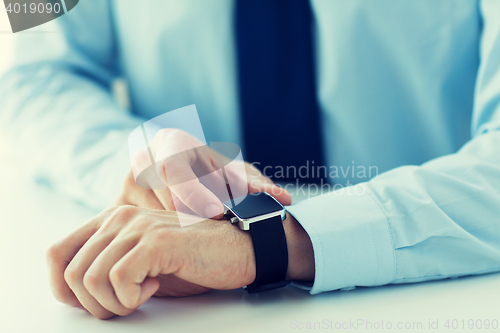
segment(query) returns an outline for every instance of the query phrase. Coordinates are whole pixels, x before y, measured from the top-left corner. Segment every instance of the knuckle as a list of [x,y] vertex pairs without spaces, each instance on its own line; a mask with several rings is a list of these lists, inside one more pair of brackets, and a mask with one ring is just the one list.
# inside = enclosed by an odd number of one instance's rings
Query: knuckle
[[98,277],[93,274],[87,272],[84,276],[83,279],[83,284],[86,290],[90,292],[92,294],[96,292],[98,290],[99,286],[99,281]]
[[114,211],[112,216],[115,218],[124,219],[129,219],[136,215],[140,209],[136,206],[130,205],[123,205],[125,206],[120,206]]
[[105,215],[109,215],[115,212],[120,206],[115,205],[113,206],[108,207],[101,212],[101,214]]
[[70,265],[71,266],[68,266],[64,272],[64,278],[67,283],[70,287],[73,286],[77,285],[81,280],[81,274],[74,268]]
[[109,276],[110,282],[111,282],[113,286],[118,286],[123,284],[125,280],[126,274],[126,270],[120,266],[121,267],[119,267],[114,266],[110,271]]
[[88,222],[89,223],[93,223],[96,230],[106,221],[108,217],[112,216],[115,212],[121,206],[117,205],[115,205],[107,208],[103,210],[97,215]]
[[103,225],[103,229],[112,228],[118,225],[122,225],[123,223],[128,221],[132,219],[138,213],[140,209],[136,206],[128,205],[119,206],[114,208],[110,216]]
[[61,257],[62,253],[60,244],[58,243],[53,243],[55,244],[51,244],[46,250],[45,253],[47,260],[52,261],[52,260],[56,260]]
[[135,238],[138,234],[139,236],[145,227],[146,229],[151,222],[152,224],[152,217],[143,215],[138,215],[131,218],[126,219],[122,218],[118,218],[115,223],[121,225],[126,221],[130,221],[129,222],[126,227],[122,228],[120,231],[120,236],[124,237],[125,236],[129,236],[129,238]]
[[200,198],[202,193],[203,193],[200,188],[201,184],[186,184],[185,189],[186,190],[181,193],[181,199],[186,206],[191,207],[196,207],[200,206]]

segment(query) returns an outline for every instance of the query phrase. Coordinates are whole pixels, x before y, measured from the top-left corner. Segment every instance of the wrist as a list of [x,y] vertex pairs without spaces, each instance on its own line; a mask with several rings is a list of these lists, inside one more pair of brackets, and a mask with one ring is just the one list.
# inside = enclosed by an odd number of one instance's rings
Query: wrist
[[241,278],[241,287],[246,286],[250,284],[255,280],[256,276],[256,261],[254,249],[251,236],[249,231],[243,231],[238,227],[232,224],[228,221],[227,225],[229,225],[233,236],[230,238],[235,240],[232,246],[236,246],[239,250],[237,251],[240,255],[240,259],[243,264],[244,262]]
[[287,241],[288,255],[288,267],[286,276],[288,280],[314,281],[315,272],[315,268],[313,247],[309,236],[302,226],[300,224],[291,214],[287,213],[287,216],[283,223],[284,228]]
[[[309,236],[297,220],[291,214],[287,213],[286,218],[283,222],[283,225],[287,241],[288,259],[288,266],[286,276],[287,280],[304,281],[314,281],[315,271],[314,254],[312,244]],[[254,249],[250,233],[235,227],[233,230],[237,236],[239,246],[241,247],[242,259],[245,263],[246,268],[242,277],[243,281],[243,285],[249,285],[255,280],[256,272],[256,265]]]

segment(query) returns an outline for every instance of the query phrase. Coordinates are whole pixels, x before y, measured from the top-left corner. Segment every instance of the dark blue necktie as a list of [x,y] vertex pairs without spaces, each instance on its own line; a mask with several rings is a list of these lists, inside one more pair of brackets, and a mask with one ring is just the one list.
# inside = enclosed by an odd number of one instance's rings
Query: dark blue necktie
[[[244,155],[246,160],[261,163],[256,165],[262,170],[267,166],[271,166],[265,171],[269,176],[277,175],[274,181],[287,180],[295,180],[298,170],[300,166],[316,167],[323,164],[319,114],[315,91],[315,81],[312,30],[312,13],[308,0],[236,0],[235,22],[237,43],[239,75],[239,92],[245,143]],[[304,182],[317,182],[321,179],[309,172],[309,176],[300,180]],[[284,169],[283,179],[279,171],[278,165]],[[305,175],[304,168],[301,175]]]

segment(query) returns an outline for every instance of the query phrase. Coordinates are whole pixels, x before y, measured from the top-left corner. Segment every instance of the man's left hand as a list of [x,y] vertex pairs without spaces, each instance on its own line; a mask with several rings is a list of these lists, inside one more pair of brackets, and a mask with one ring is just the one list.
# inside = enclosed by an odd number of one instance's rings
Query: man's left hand
[[[181,228],[179,224],[176,212],[144,209],[133,206],[110,207],[92,219],[60,242],[51,246],[47,251],[47,256],[51,287],[56,298],[64,303],[84,308],[98,318],[106,319],[116,315],[124,316],[129,314],[156,293],[160,296],[185,296],[202,293],[212,289],[235,289],[252,283],[255,278],[255,259],[250,235],[226,221],[208,220]],[[163,287],[159,291],[160,281]]]

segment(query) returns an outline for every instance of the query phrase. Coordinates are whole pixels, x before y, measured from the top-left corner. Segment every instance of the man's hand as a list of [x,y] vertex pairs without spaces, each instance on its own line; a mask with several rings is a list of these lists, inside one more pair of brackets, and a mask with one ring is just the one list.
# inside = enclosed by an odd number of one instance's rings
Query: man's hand
[[[157,292],[159,296],[185,296],[202,293],[212,289],[235,289],[249,284],[255,279],[255,266],[252,243],[249,234],[240,230],[226,221],[217,221],[209,220],[183,228],[179,226],[175,212],[148,210],[132,206],[108,208],[60,242],[51,246],[47,251],[47,257],[51,287],[55,296],[59,301],[78,307],[82,306],[95,316],[104,319],[117,315],[125,316],[129,314]],[[158,291],[161,279],[162,290]]]
[[[47,251],[49,278],[53,293],[59,301],[77,307],[84,308],[100,319],[105,319],[118,315],[123,316],[128,315],[153,295],[178,297],[203,293],[212,289],[235,289],[252,283],[255,278],[255,258],[250,234],[225,221],[208,220],[181,228],[175,212],[143,209],[132,205],[108,208],[61,241],[51,246]],[[288,245],[289,261],[287,278],[294,280],[314,280],[314,257],[310,239],[298,222],[288,215],[284,225]]]
[[[115,203],[119,205],[133,205],[146,208],[178,211],[203,217],[218,219],[222,218],[223,208],[220,196],[213,189],[218,186],[209,186],[216,184],[223,184],[222,190],[226,191],[224,179],[215,179],[222,176],[222,172],[212,172],[211,184],[204,183],[197,175],[201,169],[210,170],[219,165],[225,165],[227,161],[226,157],[202,144],[198,139],[183,131],[175,129],[163,129],[158,132],[151,144],[151,153],[146,149],[141,150],[136,153],[133,159],[132,167],[124,179],[123,188]],[[272,195],[283,205],[291,205],[291,195],[285,190],[278,187],[251,164],[244,162],[237,162],[225,168],[226,175],[232,185],[245,194],[263,191]],[[162,161],[157,171],[161,177],[166,189],[147,189],[139,187],[136,183],[134,173],[137,178],[138,170],[144,169],[146,165],[150,164],[151,156],[157,161]],[[173,187],[169,184],[178,184]]]

